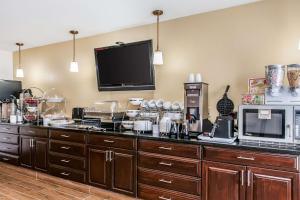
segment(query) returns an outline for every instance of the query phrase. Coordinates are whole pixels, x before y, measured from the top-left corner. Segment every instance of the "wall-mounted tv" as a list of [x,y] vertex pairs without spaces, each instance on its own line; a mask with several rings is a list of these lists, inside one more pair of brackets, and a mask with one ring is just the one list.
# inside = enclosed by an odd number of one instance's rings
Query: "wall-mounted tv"
[[5,80],[0,79],[0,101],[2,101],[13,98],[10,96],[12,95],[16,97],[19,98],[19,93],[23,92],[22,91],[22,83],[21,81]]
[[136,90],[155,90],[155,85],[154,68],[152,63],[153,57],[152,40],[146,40],[148,41],[143,41],[119,45],[100,48],[96,48],[95,53],[97,74],[98,90],[101,91],[113,91]]

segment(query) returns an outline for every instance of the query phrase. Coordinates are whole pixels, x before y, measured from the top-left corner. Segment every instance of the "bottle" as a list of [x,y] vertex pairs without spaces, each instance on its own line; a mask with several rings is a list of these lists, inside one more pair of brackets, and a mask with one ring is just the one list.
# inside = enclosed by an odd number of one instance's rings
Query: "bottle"
[[190,135],[189,134],[187,122],[185,122],[182,124],[182,128],[180,134],[180,138],[183,139],[189,140],[190,139]]
[[169,134],[169,138],[176,139],[178,139],[178,128],[176,122],[172,122],[171,125],[171,129]]

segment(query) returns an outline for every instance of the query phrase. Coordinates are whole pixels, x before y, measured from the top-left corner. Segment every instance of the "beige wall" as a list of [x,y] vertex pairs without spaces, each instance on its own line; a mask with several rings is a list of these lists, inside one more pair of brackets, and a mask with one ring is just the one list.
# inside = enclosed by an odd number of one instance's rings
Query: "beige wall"
[[[251,77],[264,77],[264,65],[278,63],[287,64],[300,62],[300,52],[297,48],[300,37],[300,0],[267,0],[260,2],[214,12],[206,13],[164,22],[161,25],[161,48],[164,53],[165,65],[156,67],[156,91],[124,92],[97,92],[96,73],[93,48],[111,45],[117,41],[130,42],[155,38],[155,28],[154,24],[113,32],[77,40],[77,57],[80,67],[80,73],[74,74],[68,71],[69,64],[72,54],[72,45],[71,41],[26,50],[23,54],[23,65],[25,69],[24,87],[37,86],[43,89],[55,87],[69,99],[69,108],[77,106],[88,106],[98,100],[116,99],[125,102],[128,97],[162,98],[166,100],[183,100],[183,84],[190,72],[200,72],[205,82],[209,83],[210,112],[212,116],[216,116],[215,104],[222,95],[227,83],[232,86],[229,94],[237,106],[240,102],[240,94],[247,92],[247,79]],[[15,52],[14,57],[14,64],[18,60]]]

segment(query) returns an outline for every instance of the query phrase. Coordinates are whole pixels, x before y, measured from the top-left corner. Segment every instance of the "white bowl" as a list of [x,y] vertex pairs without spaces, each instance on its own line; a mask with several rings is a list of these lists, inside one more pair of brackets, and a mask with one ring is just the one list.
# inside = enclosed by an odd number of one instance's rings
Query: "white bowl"
[[127,110],[126,114],[127,116],[132,118],[137,116],[139,112],[139,110]]
[[170,109],[172,104],[170,103],[172,102],[166,101],[168,102],[164,102],[163,107],[165,110],[169,110]]
[[146,100],[142,101],[142,102],[140,106],[141,106],[141,107],[146,109],[147,107],[148,109],[148,102],[149,101]]
[[142,98],[129,98],[129,102],[133,105],[137,106],[141,104],[142,103],[144,99]]
[[179,110],[180,108],[180,104],[177,102],[173,102],[172,106],[171,104],[171,109],[174,110]]
[[156,101],[154,100],[150,100],[148,103],[149,108],[155,108],[156,106]]
[[164,101],[161,99],[157,100],[155,102],[157,108],[162,108],[163,106]]
[[134,121],[124,121],[123,120],[122,125],[125,129],[133,129],[134,123]]

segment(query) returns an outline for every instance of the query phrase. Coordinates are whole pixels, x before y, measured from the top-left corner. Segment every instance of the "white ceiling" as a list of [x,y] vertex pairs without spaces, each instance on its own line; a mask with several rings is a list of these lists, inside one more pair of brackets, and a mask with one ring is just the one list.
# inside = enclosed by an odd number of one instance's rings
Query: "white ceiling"
[[160,20],[166,20],[230,7],[253,2],[257,0],[0,0],[0,49],[10,51],[16,50],[15,42],[25,42],[25,48],[29,48],[64,41],[72,39],[68,32],[70,29],[77,29],[80,33],[79,37],[84,37],[111,31],[155,22],[155,17],[150,13],[156,9],[162,9],[165,13]]

